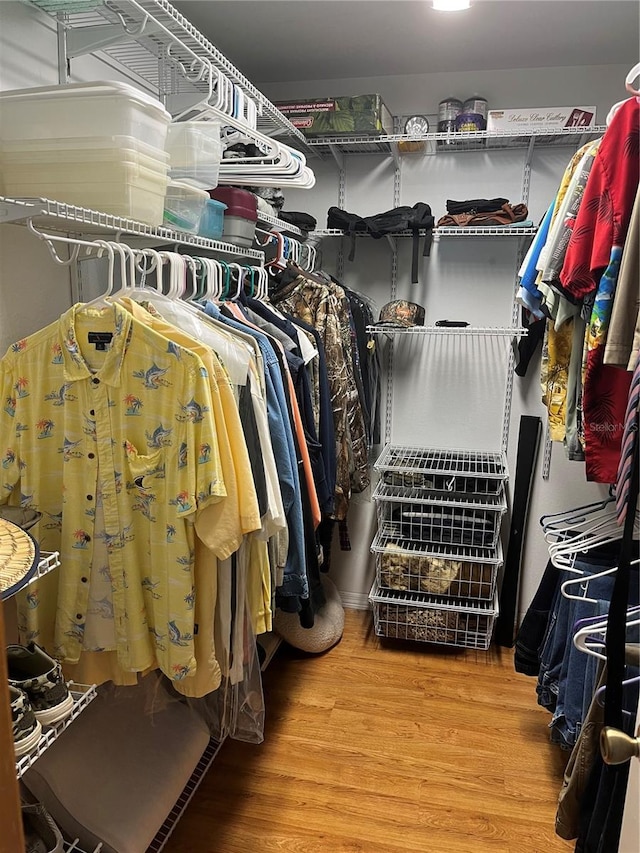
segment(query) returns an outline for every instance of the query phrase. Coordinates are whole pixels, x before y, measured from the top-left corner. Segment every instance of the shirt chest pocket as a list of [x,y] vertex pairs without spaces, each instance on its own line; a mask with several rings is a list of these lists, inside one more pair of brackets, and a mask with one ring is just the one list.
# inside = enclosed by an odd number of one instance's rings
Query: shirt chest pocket
[[135,445],[129,441],[124,441],[125,458],[124,487],[131,502],[131,509],[140,513],[150,521],[154,521],[159,506],[165,503],[166,470],[168,462],[169,448],[165,447],[153,448],[147,453],[139,453]]

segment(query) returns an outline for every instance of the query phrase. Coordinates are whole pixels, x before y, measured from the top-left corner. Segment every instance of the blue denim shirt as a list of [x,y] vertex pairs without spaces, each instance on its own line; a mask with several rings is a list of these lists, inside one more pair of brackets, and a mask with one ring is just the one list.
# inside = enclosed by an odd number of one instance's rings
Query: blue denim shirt
[[301,488],[298,472],[298,462],[282,377],[273,347],[265,335],[223,314],[215,304],[209,301],[203,306],[206,313],[217,320],[252,337],[257,341],[264,360],[267,410],[269,428],[289,532],[289,546],[282,587],[278,589],[280,595],[307,598],[309,594],[306,570]]

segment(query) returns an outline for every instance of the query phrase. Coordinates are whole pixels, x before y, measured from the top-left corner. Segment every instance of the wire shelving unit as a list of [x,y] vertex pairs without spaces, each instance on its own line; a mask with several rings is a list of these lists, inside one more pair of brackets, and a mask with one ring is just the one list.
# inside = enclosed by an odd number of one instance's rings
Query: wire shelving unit
[[176,245],[213,253],[255,260],[261,264],[265,255],[259,250],[240,247],[227,243],[177,231],[160,226],[153,226],[133,220],[98,211],[44,198],[36,199],[14,199],[0,196],[0,222],[24,222],[31,218],[35,225],[66,233],[86,234],[132,238],[144,238],[146,245],[154,244]]

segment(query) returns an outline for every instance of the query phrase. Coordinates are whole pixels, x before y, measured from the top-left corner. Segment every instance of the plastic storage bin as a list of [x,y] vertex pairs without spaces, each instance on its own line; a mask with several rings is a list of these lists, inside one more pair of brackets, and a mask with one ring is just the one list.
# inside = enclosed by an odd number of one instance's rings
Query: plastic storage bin
[[223,236],[225,241],[245,247],[251,247],[254,241],[257,218],[257,203],[256,198],[251,192],[231,187],[218,187],[209,191],[210,197],[225,204],[227,208],[224,215]]
[[73,84],[0,92],[0,135],[5,142],[28,139],[59,139],[71,137],[88,137],[120,135],[131,136],[150,146],[164,150],[171,117],[158,100],[129,84],[116,82],[97,82],[82,84]]
[[4,174],[5,193],[11,196],[33,198],[44,197],[140,221],[152,225],[161,225],[163,218],[164,203],[168,178],[160,172],[142,167],[136,160],[111,161],[58,164],[53,170],[49,164],[16,165],[9,168]]
[[221,238],[223,232],[224,216],[224,211],[228,208],[225,204],[214,199],[207,198],[204,209],[201,216],[198,234],[208,239],[217,240]]
[[206,191],[181,182],[171,181],[167,189],[164,208],[164,224],[168,227],[191,233],[198,233],[200,221],[208,195]]
[[220,126],[219,122],[194,121],[172,123],[168,128],[167,149],[170,156],[170,178],[206,189],[217,188],[220,165],[225,145],[220,141]]
[[5,142],[0,141],[0,167],[23,164],[46,164],[113,161],[124,160],[135,160],[143,167],[159,171],[166,176],[169,168],[169,156],[163,149],[150,146],[130,136],[96,136],[53,139],[24,139]]

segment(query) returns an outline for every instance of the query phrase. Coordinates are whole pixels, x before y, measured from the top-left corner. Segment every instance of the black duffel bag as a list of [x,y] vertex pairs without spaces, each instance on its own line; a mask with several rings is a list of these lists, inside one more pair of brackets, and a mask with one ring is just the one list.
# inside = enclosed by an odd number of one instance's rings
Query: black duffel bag
[[434,219],[430,206],[426,203],[419,202],[412,207],[401,206],[382,213],[367,217],[363,217],[348,212],[336,207],[331,207],[328,212],[327,228],[343,230],[351,237],[351,247],[348,260],[355,260],[355,233],[365,233],[376,239],[408,230],[413,232],[412,273],[412,283],[418,283],[419,238],[421,230],[425,232],[423,256],[429,256],[431,248]]

